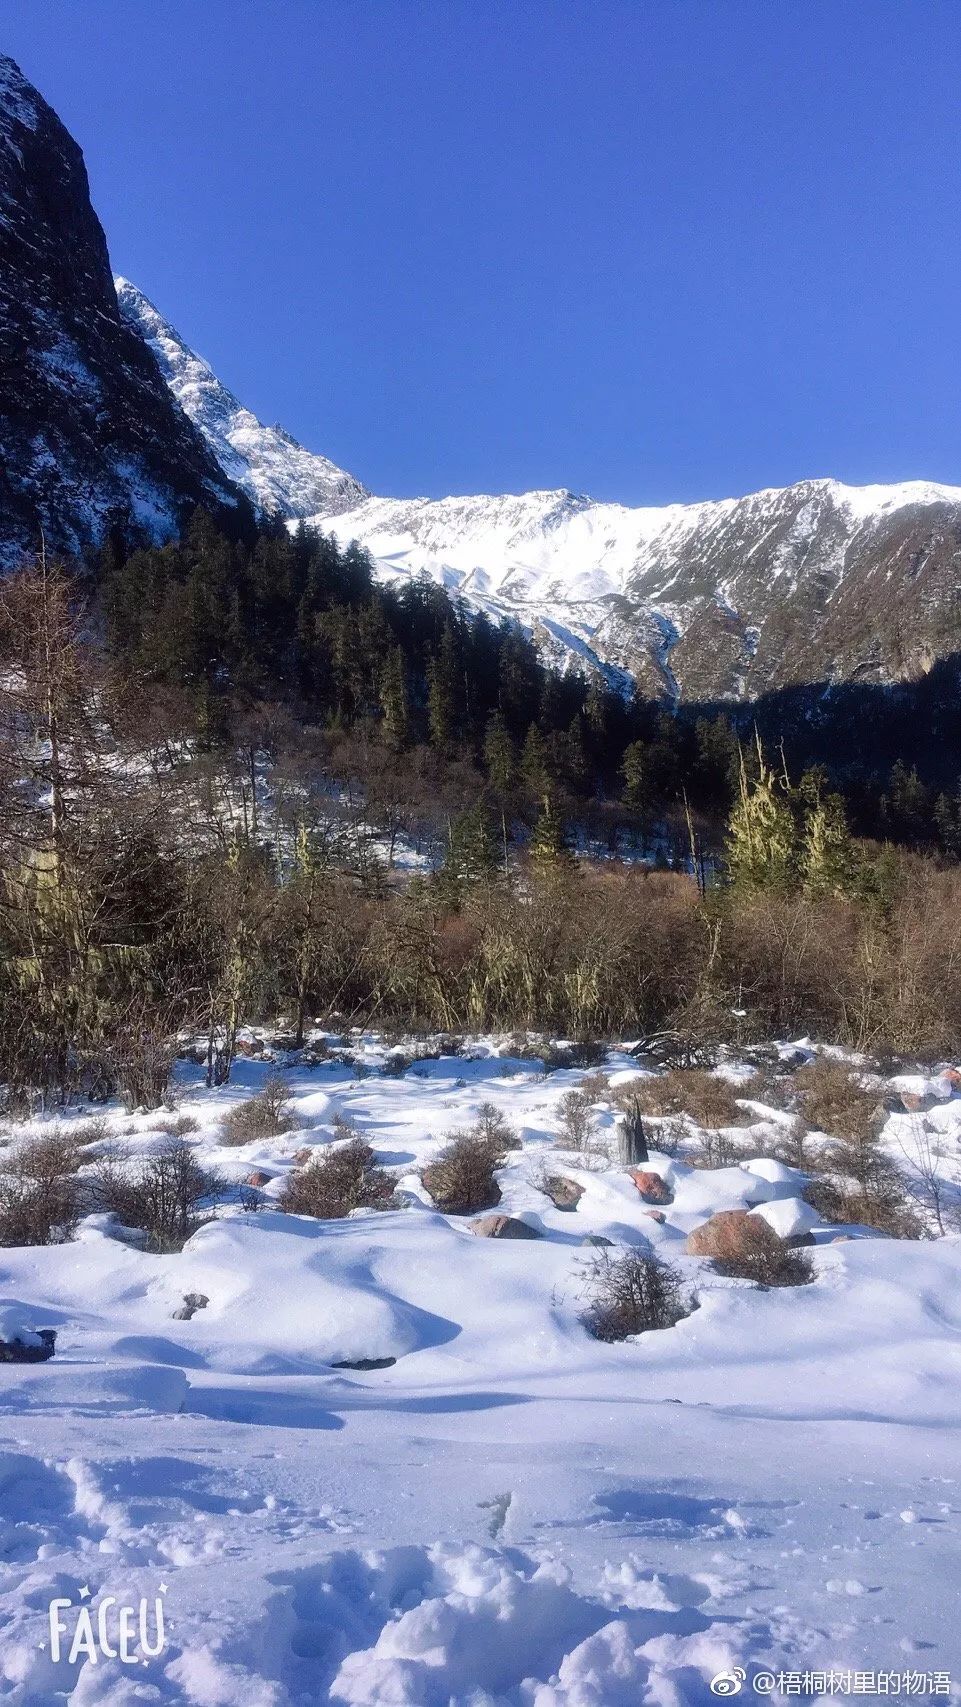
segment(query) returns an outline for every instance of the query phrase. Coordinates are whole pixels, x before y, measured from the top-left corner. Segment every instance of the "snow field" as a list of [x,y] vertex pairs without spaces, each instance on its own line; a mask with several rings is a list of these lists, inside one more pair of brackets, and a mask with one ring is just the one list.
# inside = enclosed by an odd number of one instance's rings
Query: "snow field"
[[[151,1256],[93,1216],[68,1245],[0,1251],[0,1313],[9,1326],[58,1329],[57,1355],[51,1364],[0,1366],[0,1703],[164,1703],[423,1703],[425,1707],[612,1707],[642,1701],[670,1707],[712,1700],[710,1677],[732,1667],[960,1667],[951,1591],[958,1579],[961,1239],[899,1242],[821,1227],[800,1195],[806,1176],[751,1151],[782,1117],[761,1105],[746,1106],[742,1164],[710,1170],[655,1152],[650,1163],[675,1194],[656,1223],[627,1175],[556,1150],[559,1098],[585,1075],[499,1054],[494,1040],[476,1040],[471,1054],[417,1063],[401,1077],[357,1076],[340,1060],[288,1071],[297,1129],[235,1149],[218,1142],[228,1108],[258,1090],[273,1064],[243,1059],[231,1086],[207,1093],[195,1068],[182,1068],[179,1106],[199,1123],[189,1142],[238,1187],[256,1169],[272,1176],[255,1215],[230,1202],[175,1255]],[[649,1244],[676,1263],[699,1295],[699,1308],[673,1329],[610,1345],[591,1340],[580,1320],[591,1233],[621,1248]],[[543,1234],[529,1243],[476,1239],[466,1219],[439,1214],[419,1182],[420,1169],[486,1100],[502,1110],[523,1139],[499,1171],[503,1209]],[[402,1209],[325,1222],[283,1215],[273,1202],[298,1152],[342,1141],[334,1116],[348,1117],[398,1179]],[[720,1208],[749,1208],[782,1232],[814,1231],[815,1281],[773,1293],[721,1278],[685,1251],[686,1234]],[[109,1657],[52,1660],[46,1634],[49,1599],[155,1598],[165,1585],[165,1652],[134,1668]],[[952,1166],[961,1133],[961,1097],[920,1085]],[[111,1127],[134,1153],[163,1143],[159,1116],[109,1114]],[[546,1164],[584,1187],[576,1211],[557,1211],[537,1185]],[[187,1292],[210,1300],[187,1322],[172,1317]],[[631,1056],[610,1056],[615,1081],[639,1071]],[[360,1049],[374,1070],[386,1052],[373,1036]],[[377,1359],[395,1362],[368,1370],[333,1366]],[[890,1146],[908,1116],[890,1116]]]

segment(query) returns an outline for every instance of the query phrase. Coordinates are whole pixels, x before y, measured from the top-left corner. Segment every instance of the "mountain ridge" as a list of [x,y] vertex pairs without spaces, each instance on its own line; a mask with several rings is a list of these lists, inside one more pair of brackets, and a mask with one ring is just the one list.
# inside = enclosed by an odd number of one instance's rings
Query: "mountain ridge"
[[307,450],[280,426],[266,426],[219,380],[210,365],[193,350],[137,286],[120,276],[113,279],[121,314],[152,351],[167,384],[180,407],[205,438],[224,472],[262,510],[291,520],[319,507],[330,515],[352,507],[369,496],[366,488],[327,458]]
[[[920,480],[855,487],[825,476],[735,497],[651,507],[602,502],[569,489],[427,498],[389,498],[370,493],[360,482],[277,427],[267,428],[245,409],[137,288],[121,279],[117,287],[123,311],[155,351],[168,382],[231,478],[265,509],[334,535],[342,545],[355,539],[369,550],[383,582],[424,575],[497,620],[516,620],[533,633],[554,665],[602,670],[608,678],[666,699],[740,700],[812,680],[894,682],[922,674],[934,659],[961,648],[961,488]],[[304,500],[319,488],[323,502],[314,510]]]

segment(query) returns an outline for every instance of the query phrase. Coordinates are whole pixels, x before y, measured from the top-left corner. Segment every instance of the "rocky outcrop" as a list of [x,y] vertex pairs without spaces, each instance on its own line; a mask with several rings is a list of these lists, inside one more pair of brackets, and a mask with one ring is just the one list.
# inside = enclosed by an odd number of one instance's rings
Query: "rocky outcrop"
[[112,522],[130,523],[152,538],[170,537],[191,505],[237,510],[238,496],[201,437],[171,396],[151,351],[123,319],[118,307],[104,234],[91,204],[81,149],[11,58],[0,57],[0,567],[38,550],[42,528],[48,546],[73,554],[101,541]]

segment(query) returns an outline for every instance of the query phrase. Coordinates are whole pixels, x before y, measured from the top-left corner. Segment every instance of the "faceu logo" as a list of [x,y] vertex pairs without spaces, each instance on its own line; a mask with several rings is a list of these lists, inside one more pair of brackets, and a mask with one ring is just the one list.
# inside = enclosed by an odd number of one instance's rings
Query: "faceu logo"
[[77,1608],[69,1598],[56,1598],[49,1604],[49,1651],[52,1662],[74,1664],[83,1659],[95,1664],[101,1659],[118,1659],[125,1665],[145,1665],[163,1652],[166,1643],[163,1598],[168,1586],[161,1582],[158,1595],[152,1602],[144,1596],[137,1602],[124,1603],[112,1595],[105,1595],[95,1604],[83,1604],[91,1595],[86,1584],[80,1591],[81,1605]]

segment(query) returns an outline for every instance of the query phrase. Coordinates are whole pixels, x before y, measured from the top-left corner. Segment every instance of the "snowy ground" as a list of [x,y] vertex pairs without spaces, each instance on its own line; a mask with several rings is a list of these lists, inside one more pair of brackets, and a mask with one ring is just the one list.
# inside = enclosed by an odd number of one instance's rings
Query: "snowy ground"
[[[241,1061],[232,1086],[211,1094],[184,1068],[179,1103],[202,1123],[192,1140],[238,1183],[257,1168],[272,1175],[267,1204],[301,1147],[336,1142],[334,1114],[349,1116],[402,1183],[403,1210],[330,1222],[231,1211],[201,1229],[178,1256],[149,1256],[90,1222],[65,1246],[0,1251],[0,1311],[59,1333],[52,1364],[0,1366],[0,1701],[264,1707],[317,1702],[482,1707],[677,1707],[712,1700],[710,1678],[743,1667],[745,1695],[761,1672],[839,1672],[835,1692],[937,1694],[961,1691],[957,1601],[961,1531],[961,1238],[903,1243],[816,1229],[814,1284],[770,1293],[719,1278],[684,1252],[685,1235],[717,1209],[753,1205],[780,1225],[796,1220],[802,1176],[765,1161],[709,1171],[654,1157],[675,1193],[660,1226],[621,1170],[561,1169],[585,1188],[576,1212],[555,1211],[535,1181],[546,1157],[557,1165],[558,1098],[583,1077],[478,1047],[478,1057],[430,1060],[397,1077],[356,1077],[339,1061],[289,1073],[300,1129],[238,1150],[217,1142],[226,1109],[261,1085],[267,1065]],[[701,1308],[672,1330],[609,1346],[589,1338],[580,1321],[587,1233],[627,1246],[649,1239],[697,1283]],[[484,1099],[504,1110],[524,1140],[500,1172],[504,1208],[544,1234],[532,1242],[487,1241],[433,1208],[416,1174],[451,1129],[470,1123]],[[142,1599],[163,1605],[164,1651],[126,1664],[106,1655],[96,1633]],[[931,1115],[944,1156],[957,1157],[961,1097],[951,1097]],[[109,1118],[134,1150],[161,1143],[157,1116]],[[68,1652],[82,1607],[92,1607],[96,1654]],[[61,1657],[52,1657],[48,1606],[65,1600]],[[190,1291],[211,1301],[188,1322],[172,1315]],[[393,1365],[361,1372],[332,1364],[391,1357]],[[776,1117],[756,1110],[758,1151]],[[637,1066],[611,1056],[615,1076]]]

